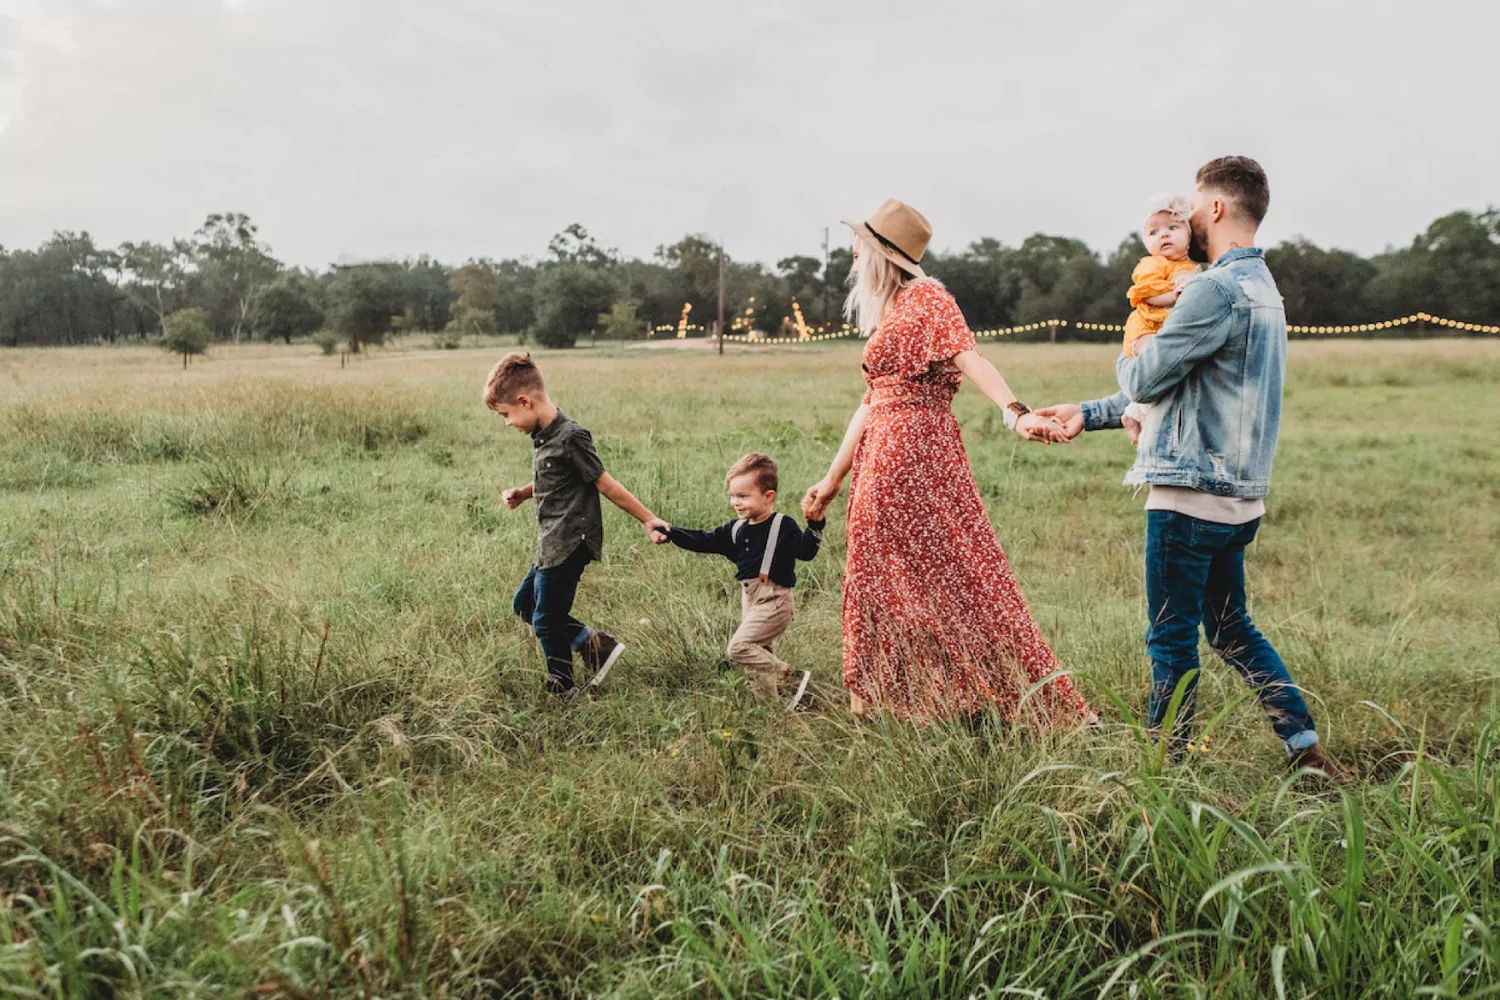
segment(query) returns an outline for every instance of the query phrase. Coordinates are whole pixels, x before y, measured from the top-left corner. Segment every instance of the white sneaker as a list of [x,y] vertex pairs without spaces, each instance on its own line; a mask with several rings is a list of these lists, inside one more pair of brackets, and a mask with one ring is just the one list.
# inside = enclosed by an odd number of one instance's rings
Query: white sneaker
[[582,652],[582,660],[595,671],[589,683],[589,687],[598,687],[603,681],[625,650],[626,644],[603,632],[595,631]]
[[804,698],[810,679],[811,675],[810,671],[805,670],[795,671],[801,675],[795,691],[789,703],[788,708],[792,710],[796,710]]

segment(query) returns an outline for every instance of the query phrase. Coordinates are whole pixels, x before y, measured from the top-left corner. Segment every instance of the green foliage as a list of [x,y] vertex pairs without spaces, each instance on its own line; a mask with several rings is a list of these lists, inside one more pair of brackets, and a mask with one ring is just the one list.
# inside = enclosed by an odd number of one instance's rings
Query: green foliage
[[279,268],[269,249],[258,240],[258,227],[244,213],[211,213],[195,234],[193,244],[196,298],[205,312],[212,329],[238,343],[249,320],[252,298],[258,288],[273,277]]
[[[455,307],[447,329],[450,335],[455,335],[464,333],[489,334],[495,333],[495,317],[492,310]],[[456,340],[455,336],[446,336],[445,340]],[[453,346],[457,346],[456,341]]]
[[122,264],[119,254],[96,247],[89,233],[59,232],[34,251],[0,252],[0,346],[59,343],[84,343],[116,339],[119,298],[117,287]]
[[321,330],[313,336],[313,342],[320,348],[322,355],[331,356],[345,343],[345,337],[333,330]]
[[618,300],[612,304],[608,312],[599,314],[597,318],[598,327],[606,337],[620,340],[641,338],[643,334],[642,324],[637,315],[637,303],[627,300]]
[[599,314],[609,310],[614,299],[615,289],[608,273],[600,267],[571,261],[550,265],[543,269],[536,280],[537,317],[533,332],[537,343],[545,347],[566,348],[574,346],[579,336],[587,335],[597,327]]
[[382,343],[387,333],[391,331],[394,318],[402,312],[401,284],[398,271],[388,264],[368,264],[340,268],[331,281],[330,290],[335,325],[347,335],[350,353],[358,353],[362,346]]
[[281,339],[290,344],[294,338],[310,335],[321,328],[324,318],[311,285],[306,276],[290,271],[256,290],[250,301],[250,324],[258,335],[268,340]]
[[172,313],[164,319],[164,331],[158,341],[160,347],[172,353],[181,354],[185,368],[191,355],[204,355],[212,339],[212,333],[203,310],[195,308],[188,308]]
[[[320,308],[356,349],[391,332],[496,331],[523,336],[534,330],[544,344],[566,345],[596,329],[598,316],[618,301],[634,301],[642,326],[676,325],[684,304],[690,304],[693,324],[707,328],[717,316],[720,248],[708,236],[693,233],[657,248],[651,260],[626,259],[575,223],[550,240],[545,258],[479,259],[454,268],[426,256],[306,273],[296,309]],[[264,331],[255,312],[258,299],[282,270],[250,219],[239,212],[210,215],[191,241],[124,243],[116,251],[96,246],[87,233],[59,232],[35,250],[0,250],[0,346],[146,340],[160,332],[166,315],[188,306],[202,309],[217,336],[237,340],[246,328]],[[1350,325],[1422,311],[1489,325],[1500,321],[1500,209],[1444,215],[1407,245],[1366,259],[1346,251],[1320,249],[1298,237],[1266,250],[1293,324]],[[955,251],[930,250],[923,265],[950,288],[973,329],[1004,327],[1053,318],[1116,325],[1126,318],[1130,272],[1145,250],[1135,233],[1107,253],[1097,253],[1077,239],[1034,233],[1015,247],[987,237]],[[754,327],[768,334],[780,330],[797,300],[808,323],[837,322],[851,258],[848,248],[832,247],[826,268],[814,256],[785,256],[774,265],[725,260],[726,313],[741,318],[753,303]],[[1113,341],[1116,331],[1063,329],[1063,338]]]

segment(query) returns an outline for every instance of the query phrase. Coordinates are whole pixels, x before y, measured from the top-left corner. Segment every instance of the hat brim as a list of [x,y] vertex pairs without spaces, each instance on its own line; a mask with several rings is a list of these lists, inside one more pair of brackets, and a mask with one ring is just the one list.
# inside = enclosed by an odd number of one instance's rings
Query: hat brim
[[840,220],[842,224],[848,226],[854,235],[859,236],[871,247],[900,269],[916,278],[923,278],[928,277],[919,264],[915,264],[890,249],[871,237],[866,223],[847,220]]

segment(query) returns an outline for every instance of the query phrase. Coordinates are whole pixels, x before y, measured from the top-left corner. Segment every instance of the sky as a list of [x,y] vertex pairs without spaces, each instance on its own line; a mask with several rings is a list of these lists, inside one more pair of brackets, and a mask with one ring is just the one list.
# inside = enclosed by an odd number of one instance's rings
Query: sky
[[825,226],[835,247],[849,242],[838,220],[864,218],[886,197],[902,198],[930,217],[936,249],[956,250],[985,235],[1014,245],[1035,231],[1078,237],[1109,251],[1134,229],[1150,193],[1190,189],[1195,168],[1217,154],[1251,154],[1267,168],[1273,195],[1262,243],[1298,236],[1367,254],[1407,242],[1442,213],[1500,205],[1500,133],[1493,104],[1500,93],[1500,5],[1469,0],[1217,3],[763,0],[756,3],[661,0],[0,0],[0,246],[33,247],[57,230],[88,230],[101,244],[186,237],[212,212],[248,212],[279,259],[301,265],[428,254],[447,262],[544,254],[550,236],[575,221],[627,256],[644,256],[692,231],[722,240],[732,258],[770,262],[795,253],[818,255]]

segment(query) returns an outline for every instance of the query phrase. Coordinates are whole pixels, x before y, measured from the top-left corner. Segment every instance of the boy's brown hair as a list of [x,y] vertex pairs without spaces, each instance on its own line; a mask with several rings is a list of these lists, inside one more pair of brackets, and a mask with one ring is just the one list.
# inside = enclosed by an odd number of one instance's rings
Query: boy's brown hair
[[778,487],[778,470],[775,461],[765,454],[754,452],[745,455],[732,466],[726,475],[726,486],[735,478],[748,474],[755,474],[757,487],[763,492],[775,491]]
[[1258,225],[1263,221],[1269,207],[1269,185],[1264,169],[1252,158],[1241,156],[1228,156],[1214,159],[1203,165],[1197,172],[1196,183],[1201,188],[1218,190],[1228,196],[1242,214]]
[[545,386],[541,373],[528,353],[512,353],[501,359],[492,369],[487,378],[484,391],[485,406],[492,409],[499,404],[514,404],[520,394],[532,395],[545,393]]

